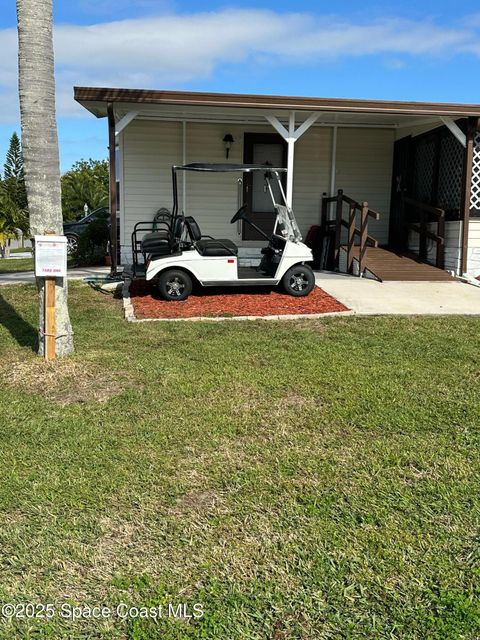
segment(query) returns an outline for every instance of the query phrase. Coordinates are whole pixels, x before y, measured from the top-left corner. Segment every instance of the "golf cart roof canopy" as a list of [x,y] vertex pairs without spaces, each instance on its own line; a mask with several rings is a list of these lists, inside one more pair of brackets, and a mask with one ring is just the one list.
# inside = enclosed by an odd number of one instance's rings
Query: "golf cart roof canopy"
[[188,171],[220,172],[252,172],[256,171],[267,172],[287,172],[286,168],[275,167],[265,164],[241,164],[225,163],[221,164],[211,163],[191,163],[186,165],[176,166],[173,168],[177,170]]

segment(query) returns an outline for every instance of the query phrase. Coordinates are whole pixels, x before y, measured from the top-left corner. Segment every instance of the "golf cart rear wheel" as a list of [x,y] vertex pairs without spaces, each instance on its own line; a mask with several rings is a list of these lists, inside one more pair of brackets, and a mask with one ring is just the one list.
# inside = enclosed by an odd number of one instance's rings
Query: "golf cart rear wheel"
[[174,269],[163,272],[158,279],[158,286],[160,293],[165,300],[176,301],[185,300],[190,294],[192,290],[192,281],[190,276],[185,272],[181,270],[172,270]]
[[292,267],[286,272],[282,279],[282,284],[287,294],[297,297],[306,296],[313,290],[315,284],[315,277],[311,268],[306,265],[299,264]]

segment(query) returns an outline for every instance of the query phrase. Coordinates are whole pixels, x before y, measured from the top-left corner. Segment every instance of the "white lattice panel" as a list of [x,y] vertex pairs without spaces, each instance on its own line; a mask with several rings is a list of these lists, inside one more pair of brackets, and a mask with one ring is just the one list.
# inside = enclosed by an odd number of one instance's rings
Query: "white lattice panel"
[[472,172],[472,181],[470,201],[470,210],[480,211],[480,132],[477,132],[474,139],[473,161]]

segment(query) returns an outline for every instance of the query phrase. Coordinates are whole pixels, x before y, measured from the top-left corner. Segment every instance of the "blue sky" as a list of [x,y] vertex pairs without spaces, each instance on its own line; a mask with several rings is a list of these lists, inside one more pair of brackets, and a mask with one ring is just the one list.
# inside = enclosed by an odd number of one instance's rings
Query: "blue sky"
[[[262,3],[245,0],[241,2],[152,0],[54,0],[58,124],[62,170],[68,169],[74,161],[83,157],[105,158],[107,141],[105,121],[96,119],[73,102],[73,85],[115,86],[343,97],[422,100],[480,103],[480,92],[475,81],[480,61],[480,7],[473,1],[389,1],[287,2],[283,0]],[[14,0],[4,0],[0,20],[0,163],[4,157],[9,138],[13,130],[19,130],[16,90],[16,24]]]

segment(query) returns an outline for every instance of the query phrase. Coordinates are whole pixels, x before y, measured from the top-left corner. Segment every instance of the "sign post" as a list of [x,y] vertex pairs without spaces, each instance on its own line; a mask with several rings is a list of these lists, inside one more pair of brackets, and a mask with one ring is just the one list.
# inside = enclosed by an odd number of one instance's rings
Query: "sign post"
[[55,290],[56,278],[62,278],[67,276],[67,240],[65,236],[49,235],[37,235],[35,239],[35,273],[36,277],[41,277],[45,279],[44,298],[44,325],[43,329],[44,341],[44,354],[47,361],[54,359],[56,354],[56,327]]
[[44,317],[45,315],[44,347],[45,360],[49,361],[55,359],[56,351],[56,333],[55,310],[55,278],[45,278],[45,288],[44,292],[45,306]]

